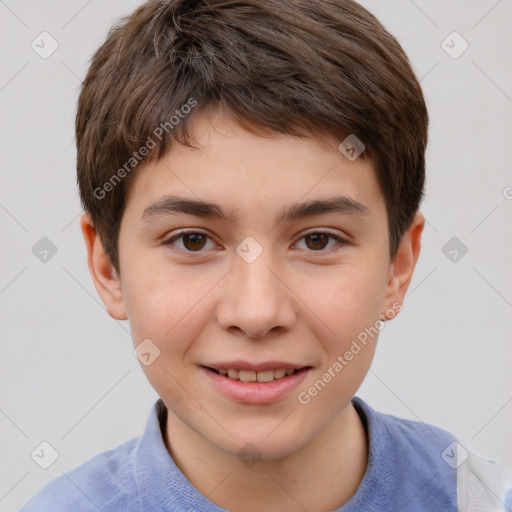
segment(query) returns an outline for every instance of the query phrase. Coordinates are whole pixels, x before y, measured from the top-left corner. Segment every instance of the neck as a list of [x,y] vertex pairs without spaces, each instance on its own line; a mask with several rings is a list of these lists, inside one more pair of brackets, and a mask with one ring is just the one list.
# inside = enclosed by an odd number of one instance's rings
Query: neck
[[278,459],[261,459],[249,467],[245,467],[236,455],[226,453],[189,428],[176,416],[169,411],[166,428],[165,442],[168,450],[177,465],[191,483],[208,499],[223,508],[240,512],[247,512],[259,509],[271,512],[282,512],[284,506],[288,512],[308,510],[322,512],[338,508],[354,495],[363,477],[366,468],[368,453],[368,444],[365,429],[351,402],[323,432],[288,456]]

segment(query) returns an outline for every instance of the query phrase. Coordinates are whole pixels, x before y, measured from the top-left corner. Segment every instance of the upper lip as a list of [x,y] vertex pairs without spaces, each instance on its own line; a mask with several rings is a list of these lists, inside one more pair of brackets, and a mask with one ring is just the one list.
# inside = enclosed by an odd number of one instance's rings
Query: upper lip
[[300,369],[309,365],[296,364],[288,362],[278,361],[268,361],[257,363],[249,362],[241,360],[234,360],[232,361],[228,361],[216,363],[210,363],[204,366],[217,370],[222,369],[234,369],[258,372],[262,371],[282,369]]

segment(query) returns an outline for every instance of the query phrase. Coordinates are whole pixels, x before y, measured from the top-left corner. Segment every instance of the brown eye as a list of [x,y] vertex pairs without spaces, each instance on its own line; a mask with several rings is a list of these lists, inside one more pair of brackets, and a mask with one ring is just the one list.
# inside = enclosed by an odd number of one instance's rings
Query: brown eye
[[328,242],[330,237],[324,233],[313,233],[305,236],[306,244],[307,247],[312,250],[321,250],[325,248]]
[[328,232],[315,232],[304,235],[294,247],[311,252],[328,253],[333,252],[349,243],[340,237]]
[[188,234],[183,236],[183,244],[188,250],[193,251],[199,250],[203,248],[206,242],[206,236],[202,234],[198,233]]
[[181,232],[164,243],[167,245],[173,245],[178,249],[185,252],[201,252],[205,248],[212,248],[212,246],[206,247],[208,243],[213,244],[213,241],[206,234],[199,232],[194,232]]

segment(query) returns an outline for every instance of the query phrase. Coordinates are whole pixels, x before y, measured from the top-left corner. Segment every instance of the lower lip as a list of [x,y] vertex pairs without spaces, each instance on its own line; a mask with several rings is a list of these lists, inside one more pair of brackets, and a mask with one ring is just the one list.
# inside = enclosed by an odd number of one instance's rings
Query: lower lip
[[308,373],[311,368],[304,368],[291,375],[265,383],[255,382],[244,382],[226,377],[204,367],[199,369],[209,377],[218,390],[229,397],[243,403],[250,404],[263,404],[273,402],[282,398],[300,385]]

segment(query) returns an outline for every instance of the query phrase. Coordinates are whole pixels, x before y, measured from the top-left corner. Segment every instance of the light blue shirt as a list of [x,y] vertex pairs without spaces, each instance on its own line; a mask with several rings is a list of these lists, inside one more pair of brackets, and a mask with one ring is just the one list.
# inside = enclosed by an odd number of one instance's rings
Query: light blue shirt
[[[480,458],[464,449],[450,433],[431,425],[399,418],[374,411],[368,404],[356,397],[353,403],[365,426],[369,439],[369,458],[365,474],[355,495],[335,512],[438,512],[459,511],[463,512],[506,511],[512,510],[511,481],[508,474],[497,464]],[[144,434],[123,444],[112,450],[99,454],[84,464],[47,484],[20,512],[143,512],[147,511],[186,512],[225,511],[198,491],[175,464],[163,441],[167,411],[162,401],[158,400],[152,408]]]

